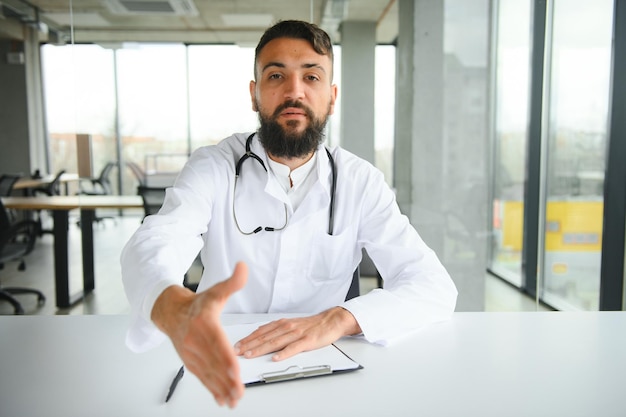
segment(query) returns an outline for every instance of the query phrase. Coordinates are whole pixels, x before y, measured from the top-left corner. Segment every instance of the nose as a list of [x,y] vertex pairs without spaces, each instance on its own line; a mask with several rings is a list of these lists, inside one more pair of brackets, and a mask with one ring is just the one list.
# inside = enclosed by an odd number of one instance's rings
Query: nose
[[295,100],[301,100],[304,96],[304,84],[302,80],[297,77],[290,77],[285,84],[285,89],[284,94],[286,99]]

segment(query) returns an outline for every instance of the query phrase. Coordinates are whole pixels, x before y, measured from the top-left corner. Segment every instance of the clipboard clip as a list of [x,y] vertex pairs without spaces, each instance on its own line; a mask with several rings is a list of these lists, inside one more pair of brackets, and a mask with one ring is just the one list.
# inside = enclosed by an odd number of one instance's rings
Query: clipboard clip
[[309,366],[304,368],[297,365],[293,365],[283,370],[270,372],[261,374],[261,378],[263,382],[268,383],[284,381],[309,377],[331,374],[332,370],[331,366],[327,365]]

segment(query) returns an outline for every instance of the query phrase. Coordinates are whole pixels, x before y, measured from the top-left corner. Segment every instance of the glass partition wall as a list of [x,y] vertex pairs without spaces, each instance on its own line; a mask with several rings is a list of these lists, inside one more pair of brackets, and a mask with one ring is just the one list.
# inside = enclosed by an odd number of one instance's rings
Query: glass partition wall
[[[546,2],[527,0],[501,0],[494,3],[496,21],[494,35],[496,74],[494,101],[493,234],[490,268],[492,272],[552,307],[561,310],[599,310],[602,245],[604,178],[606,168],[609,100],[610,94],[613,15],[613,1],[555,0]],[[530,70],[536,62],[542,62],[542,67],[532,69],[540,74],[533,82],[540,83],[541,98],[531,104],[542,109],[532,121],[529,109],[531,86]],[[545,33],[532,33],[543,29],[543,22],[532,22],[542,13],[534,13],[534,7],[545,7]],[[534,36],[542,36],[545,51],[532,51],[531,42]],[[524,219],[538,219],[538,231],[524,226]],[[537,169],[538,184],[528,181],[533,169]],[[539,206],[529,206],[525,200],[530,195]],[[527,247],[537,247],[537,253],[524,253]],[[536,277],[533,269],[524,267],[537,261]],[[533,53],[543,55],[543,59],[532,61]],[[538,135],[527,129],[535,124]],[[528,148],[542,151],[527,154]],[[525,212],[537,209],[536,213]]]

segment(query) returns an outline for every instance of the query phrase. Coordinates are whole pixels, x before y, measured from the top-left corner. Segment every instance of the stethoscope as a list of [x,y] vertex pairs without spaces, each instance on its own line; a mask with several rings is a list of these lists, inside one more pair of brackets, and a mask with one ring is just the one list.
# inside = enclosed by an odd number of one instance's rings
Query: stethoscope
[[[235,172],[235,178],[233,196],[233,215],[237,229],[244,235],[250,235],[255,234],[263,230],[271,232],[272,231],[279,231],[285,229],[288,223],[288,212],[287,205],[284,203],[285,217],[285,223],[280,227],[265,227],[259,226],[253,230],[248,232],[242,230],[237,219],[235,207],[235,198],[237,186],[237,181],[241,174],[241,169],[243,162],[250,158],[252,158],[259,162],[259,163],[267,173],[267,168],[262,160],[258,155],[251,151],[251,143],[255,133],[253,133],[247,138],[245,148],[246,152],[239,160],[236,165]],[[331,167],[332,175],[330,204],[329,211],[328,235],[333,235],[334,213],[334,202],[336,190],[336,168],[334,160],[329,150],[325,148]]]

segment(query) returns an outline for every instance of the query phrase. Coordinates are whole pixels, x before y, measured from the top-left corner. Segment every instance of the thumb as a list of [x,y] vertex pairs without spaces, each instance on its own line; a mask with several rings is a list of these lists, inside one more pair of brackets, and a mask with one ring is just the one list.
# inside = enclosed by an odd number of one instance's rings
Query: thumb
[[216,285],[215,288],[220,294],[221,296],[228,297],[234,293],[238,291],[244,287],[247,281],[248,275],[248,270],[247,265],[243,262],[238,262],[236,265],[232,276],[226,280]]

